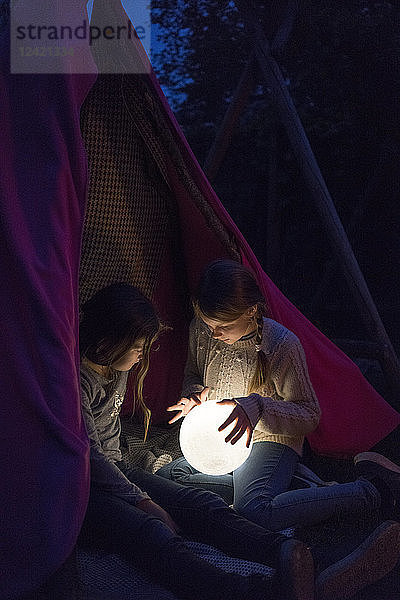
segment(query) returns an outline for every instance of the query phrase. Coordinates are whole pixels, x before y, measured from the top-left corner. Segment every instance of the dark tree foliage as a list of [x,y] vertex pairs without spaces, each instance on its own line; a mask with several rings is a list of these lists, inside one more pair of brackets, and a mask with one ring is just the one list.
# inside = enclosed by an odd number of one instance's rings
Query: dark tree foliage
[[176,114],[186,132],[202,158],[215,132],[215,127],[223,115],[244,65],[249,45],[240,16],[232,3],[208,0],[193,2],[163,0],[157,3],[152,12],[153,21],[160,24],[163,28],[165,48],[162,53],[154,58],[155,65],[158,69],[161,82],[166,84],[172,96],[181,100],[176,107]]
[[[399,194],[400,120],[399,109],[400,87],[400,3],[359,0],[298,0],[299,9],[291,35],[286,45],[275,57],[283,72],[310,142],[379,310],[396,343],[400,342],[400,327],[397,318],[400,295],[399,265],[400,259],[400,209]],[[259,82],[241,119],[228,154],[214,184],[223,202],[254,249],[260,261],[284,292],[315,322],[330,335],[341,337],[363,336],[364,332],[349,298],[348,289],[326,241],[324,225],[316,214],[311,196],[302,179],[297,161],[291,150],[268,93],[259,77]],[[154,20],[162,26],[165,49],[154,61],[159,75],[174,100],[175,112],[200,162],[204,161],[252,48],[251,38],[233,2],[164,0],[156,3],[153,13]],[[286,1],[255,2],[265,32],[271,43],[287,3]],[[277,207],[279,228],[267,231],[266,223],[273,206]]]

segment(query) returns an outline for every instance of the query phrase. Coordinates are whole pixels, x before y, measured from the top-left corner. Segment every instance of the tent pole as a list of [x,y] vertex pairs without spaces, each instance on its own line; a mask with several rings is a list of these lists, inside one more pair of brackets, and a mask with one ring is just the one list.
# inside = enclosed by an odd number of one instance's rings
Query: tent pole
[[256,62],[254,53],[252,52],[245,66],[231,102],[226,112],[222,123],[206,158],[204,164],[203,169],[210,183],[214,181],[231,142],[234,129],[241,114],[248,101],[250,95],[254,88],[254,69]]
[[[346,227],[348,237],[352,237],[356,232],[359,227],[366,212],[368,204],[371,200],[378,184],[379,178],[382,177],[382,166],[385,160],[385,147],[382,142],[375,162],[376,168],[368,181],[365,189],[364,196],[359,199]],[[331,258],[325,263],[324,272],[312,302],[313,308],[318,307],[331,284],[335,271],[335,267],[337,270],[337,260]]]
[[289,94],[279,67],[271,54],[268,42],[254,11],[249,6],[246,0],[236,0],[236,5],[240,10],[249,29],[253,32],[255,49],[261,72],[264,80],[274,100],[294,151],[300,162],[301,169],[319,213],[326,226],[327,232],[333,247],[339,258],[351,291],[356,301],[365,324],[373,339],[381,345],[383,353],[383,364],[391,387],[394,392],[400,392],[400,363],[385,329],[361,271],[322,175],[293,102]]
[[281,233],[281,223],[282,211],[277,181],[278,166],[277,157],[277,136],[278,128],[276,122],[270,131],[270,138],[268,158],[268,165],[267,212],[267,243],[266,262],[268,275],[274,280],[279,268],[280,261]]
[[276,31],[273,39],[271,43],[271,51],[273,55],[283,51],[284,47],[289,39],[296,19],[299,8],[299,0],[288,0],[285,8],[283,12],[283,17],[279,26]]
[[[249,97],[254,88],[255,82],[255,68],[257,61],[253,50],[245,66],[231,102],[226,112],[222,123],[206,158],[204,164],[203,169],[210,182],[214,181],[231,142],[234,129],[241,114],[248,102]],[[286,7],[284,18],[275,34],[272,44],[273,51],[280,52],[284,47],[290,36],[298,8],[298,4],[297,0],[293,0]]]

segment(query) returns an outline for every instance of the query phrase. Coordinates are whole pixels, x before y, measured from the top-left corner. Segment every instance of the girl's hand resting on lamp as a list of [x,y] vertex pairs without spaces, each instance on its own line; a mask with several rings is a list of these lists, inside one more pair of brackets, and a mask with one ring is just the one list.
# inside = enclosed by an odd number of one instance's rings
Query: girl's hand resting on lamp
[[138,502],[135,506],[144,512],[160,520],[172,530],[175,534],[179,534],[179,528],[173,520],[171,516],[160,506],[154,502],[150,498],[146,498]]
[[178,411],[177,414],[167,423],[171,424],[175,422],[189,413],[192,408],[204,402],[208,399],[209,387],[206,387],[200,392],[192,395],[188,398],[183,397],[178,403],[167,408],[167,411]]
[[234,408],[226,420],[219,426],[218,431],[222,431],[224,429],[230,424],[236,420],[236,423],[232,430],[225,439],[225,442],[231,442],[231,444],[235,444],[246,432],[247,435],[246,447],[249,447],[253,430],[249,419],[244,409],[234,400],[230,400],[226,399],[218,402],[218,404],[227,405],[232,405]]

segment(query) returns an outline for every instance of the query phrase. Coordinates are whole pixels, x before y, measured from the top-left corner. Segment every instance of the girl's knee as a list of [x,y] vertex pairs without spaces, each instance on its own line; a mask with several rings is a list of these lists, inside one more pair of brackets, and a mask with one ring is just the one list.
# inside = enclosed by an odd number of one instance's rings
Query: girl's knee
[[275,523],[272,507],[272,501],[258,501],[244,503],[239,501],[234,503],[233,507],[240,515],[248,520],[269,530],[274,531],[280,530],[280,523]]
[[190,466],[184,458],[178,458],[157,470],[156,474],[170,480],[180,483],[188,483],[189,479],[192,474],[192,471]]
[[173,480],[173,468],[170,463],[166,465],[157,470],[156,473],[157,476],[160,476],[166,479]]
[[240,515],[250,520],[253,520],[253,517],[258,515],[259,509],[255,502],[244,502],[239,500],[234,502],[233,507]]
[[227,504],[219,495],[211,491],[198,487],[187,485],[189,486],[185,486],[184,491],[182,494],[191,505],[195,508],[199,507],[203,508],[205,507],[211,510],[216,509],[221,507],[226,509]]

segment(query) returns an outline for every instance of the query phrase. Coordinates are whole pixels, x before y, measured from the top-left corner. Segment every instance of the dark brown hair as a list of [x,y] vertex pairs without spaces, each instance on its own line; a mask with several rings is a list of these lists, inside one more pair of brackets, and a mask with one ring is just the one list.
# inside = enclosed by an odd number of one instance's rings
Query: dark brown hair
[[142,361],[136,366],[136,383],[134,393],[134,411],[138,405],[144,413],[145,433],[146,437],[151,417],[151,413],[143,400],[143,383],[149,368],[150,351],[153,343],[164,327],[160,322],[150,301],[135,287],[126,283],[115,283],[100,290],[85,303],[82,310],[82,318],[80,324],[80,353],[82,358],[86,358],[96,364],[108,367],[112,373],[112,365],[121,358],[140,340],[144,340]]
[[[256,312],[254,316],[256,328],[255,344],[260,348],[262,342],[263,316],[267,314],[266,302],[253,275],[250,270],[240,263],[226,259],[220,259],[210,263],[202,275],[197,292],[193,300],[193,304],[196,315],[200,318],[204,317],[213,320],[228,322],[234,321],[244,314],[250,308],[256,305]],[[268,381],[270,370],[267,358],[263,351],[259,350],[257,354],[257,366],[255,374],[249,385],[248,393],[255,391]]]

